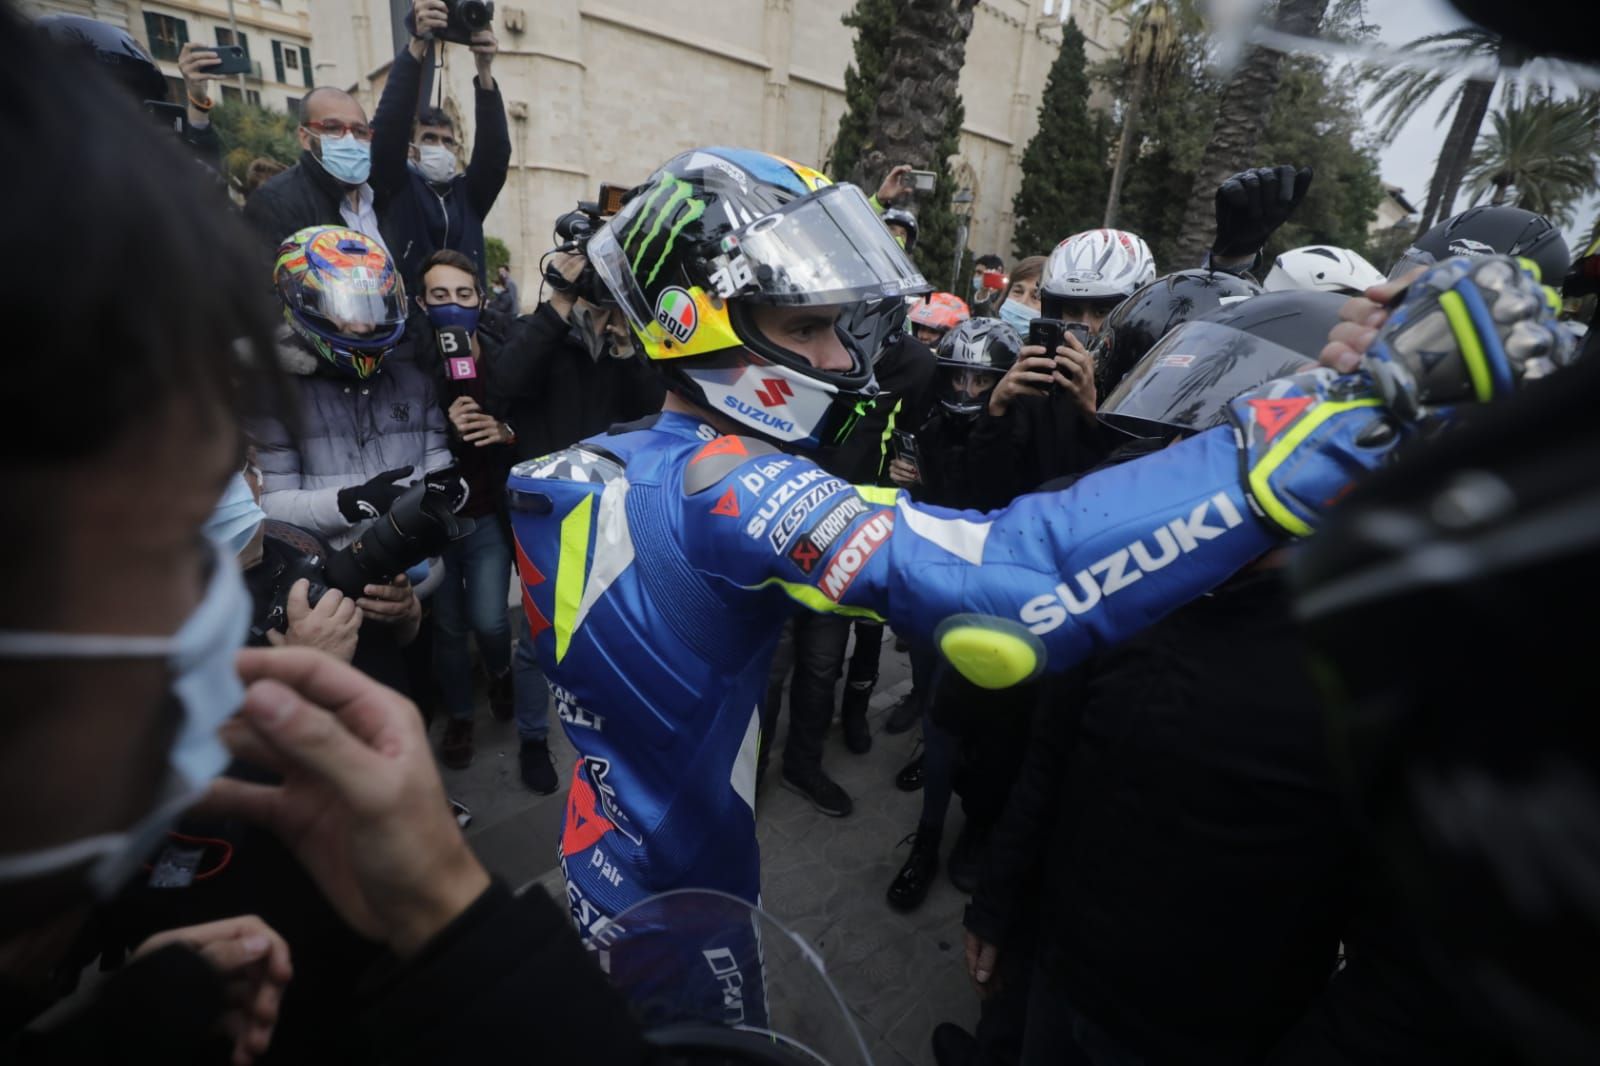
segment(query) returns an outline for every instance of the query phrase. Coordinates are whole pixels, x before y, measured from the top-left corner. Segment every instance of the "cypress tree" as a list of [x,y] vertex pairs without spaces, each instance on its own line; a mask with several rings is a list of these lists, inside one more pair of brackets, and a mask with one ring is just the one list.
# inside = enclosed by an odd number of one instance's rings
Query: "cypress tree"
[[1014,253],[1017,258],[1049,252],[1061,239],[1098,224],[1107,193],[1106,132],[1103,119],[1089,113],[1090,80],[1086,67],[1085,37],[1073,21],[1065,22],[1062,44],[1052,66],[1040,102],[1038,127],[1021,160],[1021,183],[1012,205],[1015,219]]
[[855,7],[841,19],[844,24],[855,29],[854,60],[844,73],[846,105],[827,164],[827,172],[838,180],[846,180],[855,168],[861,156],[876,105],[881,77],[886,66],[890,34],[895,18],[895,0],[857,0]]

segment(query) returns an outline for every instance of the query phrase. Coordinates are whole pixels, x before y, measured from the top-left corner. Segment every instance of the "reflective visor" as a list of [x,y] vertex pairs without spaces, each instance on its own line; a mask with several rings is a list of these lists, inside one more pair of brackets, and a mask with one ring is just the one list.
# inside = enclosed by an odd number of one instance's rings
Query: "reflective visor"
[[335,278],[319,288],[304,278],[291,294],[296,310],[321,332],[359,344],[368,339],[386,338],[405,323],[407,315],[403,287],[394,274]]
[[1431,266],[1437,262],[1437,258],[1431,253],[1413,246],[1407,249],[1389,270],[1386,280],[1394,281],[1410,271],[1420,266]]
[[1224,423],[1226,404],[1242,393],[1271,380],[1296,373],[1316,365],[1313,361],[1290,349],[1229,327],[1207,322],[1187,322],[1172,330],[1138,362],[1100,407],[1099,418],[1112,427],[1139,437],[1170,437],[1176,432],[1198,432]]
[[739,295],[754,301],[783,305],[842,305],[865,300],[907,296],[929,291],[930,287],[856,186],[843,184],[824,188],[746,226],[731,237],[738,245],[729,252],[730,258],[743,257],[750,273]]

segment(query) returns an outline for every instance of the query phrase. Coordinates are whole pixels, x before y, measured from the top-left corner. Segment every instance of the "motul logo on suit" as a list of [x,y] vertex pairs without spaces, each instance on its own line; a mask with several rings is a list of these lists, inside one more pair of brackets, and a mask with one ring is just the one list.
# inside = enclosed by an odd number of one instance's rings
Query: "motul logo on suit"
[[819,582],[820,590],[830,599],[838,603],[853,582],[856,576],[879,547],[886,542],[892,532],[894,521],[893,513],[885,511],[871,518],[843,545],[825,570]]

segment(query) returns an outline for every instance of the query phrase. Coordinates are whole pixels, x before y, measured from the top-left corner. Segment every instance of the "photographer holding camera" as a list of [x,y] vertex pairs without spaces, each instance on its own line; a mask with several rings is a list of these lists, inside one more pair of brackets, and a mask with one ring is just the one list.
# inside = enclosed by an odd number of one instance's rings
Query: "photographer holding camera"
[[[485,280],[486,266],[483,223],[505,183],[511,152],[504,102],[490,70],[499,45],[488,23],[493,6],[431,0],[414,0],[409,22],[414,37],[396,55],[373,121],[371,185],[383,206],[382,229],[408,290],[417,291],[423,262],[433,251],[446,248],[462,252],[473,262],[480,284]],[[438,107],[417,108],[423,68],[433,42],[467,42],[477,68],[475,83],[475,140],[472,156],[464,171],[459,170],[460,137],[451,118]]]
[[[410,482],[451,466],[442,411],[436,406],[432,381],[408,358],[390,358],[404,339],[407,315],[403,288],[384,249],[362,233],[330,227],[315,227],[296,233],[281,245],[274,280],[290,326],[280,338],[279,358],[284,370],[299,377],[298,433],[277,417],[257,417],[250,428],[262,477],[261,507],[270,518],[305,528],[338,550],[358,539],[373,518],[423,505],[411,499]],[[406,641],[414,636],[420,611],[402,571],[427,557],[396,559],[392,572],[363,570],[384,555],[369,549],[355,561],[338,553],[330,557],[327,584],[355,597],[366,616],[395,624]],[[464,491],[448,473],[435,479],[439,492],[461,496]],[[374,528],[374,540],[389,535],[386,528]]]

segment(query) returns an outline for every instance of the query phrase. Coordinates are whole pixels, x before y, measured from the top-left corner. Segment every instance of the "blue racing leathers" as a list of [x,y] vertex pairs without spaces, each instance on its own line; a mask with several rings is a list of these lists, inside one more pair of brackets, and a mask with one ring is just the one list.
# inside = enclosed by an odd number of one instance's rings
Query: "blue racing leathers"
[[787,615],[798,605],[815,610],[884,619],[911,639],[935,644],[979,684],[1016,683],[1046,666],[1061,670],[1124,638],[1221,582],[1282,538],[1246,499],[1234,429],[1215,429],[1143,459],[1090,475],[1063,492],[1024,496],[991,515],[922,506],[898,491],[849,485],[810,462],[751,438],[723,436],[693,417],[667,411],[641,428],[626,428],[516,467],[509,484],[525,610],[565,728],[578,754],[559,853],[575,919],[586,934],[642,898],[677,887],[713,888],[756,901],[760,879],[753,810],[759,713],[771,655]]

